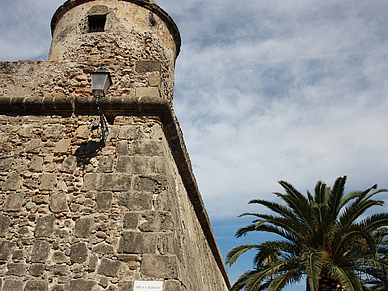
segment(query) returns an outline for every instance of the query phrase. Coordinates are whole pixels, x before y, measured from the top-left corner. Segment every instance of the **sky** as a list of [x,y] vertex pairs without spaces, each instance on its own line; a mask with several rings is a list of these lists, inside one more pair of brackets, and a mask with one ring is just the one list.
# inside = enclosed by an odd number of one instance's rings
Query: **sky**
[[[155,0],[174,19],[181,33],[182,47],[176,64],[174,108],[182,129],[197,181],[209,215],[218,244],[224,257],[232,247],[249,242],[258,242],[270,239],[263,234],[236,240],[233,235],[237,229],[249,223],[249,219],[236,217],[243,212],[266,212],[263,208],[246,204],[252,198],[276,199],[272,192],[282,190],[276,181],[283,180],[288,181],[301,191],[312,190],[319,179],[331,186],[338,176],[348,175],[347,190],[363,190],[377,183],[381,188],[388,188],[388,63],[388,5],[386,0],[365,1],[361,0],[322,1],[316,0],[247,0],[243,1],[221,0]],[[46,59],[51,39],[49,23],[52,15],[63,0],[0,0],[0,60]],[[235,281],[239,274],[252,267],[252,254],[247,254],[242,260],[228,270],[231,282]],[[302,284],[286,288],[291,291],[305,290]],[[386,205],[375,211],[386,211]]]

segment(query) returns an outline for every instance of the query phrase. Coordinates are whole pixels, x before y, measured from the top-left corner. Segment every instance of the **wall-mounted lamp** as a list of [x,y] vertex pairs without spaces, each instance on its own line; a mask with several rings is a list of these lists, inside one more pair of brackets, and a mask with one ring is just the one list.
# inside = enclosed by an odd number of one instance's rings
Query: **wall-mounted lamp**
[[99,102],[100,97],[105,97],[107,92],[112,83],[110,73],[103,67],[99,67],[101,68],[91,73],[92,91],[96,99],[96,104],[98,109],[100,113],[100,121],[102,133],[101,144],[102,146],[105,145],[106,140],[109,132],[106,120],[101,108]]

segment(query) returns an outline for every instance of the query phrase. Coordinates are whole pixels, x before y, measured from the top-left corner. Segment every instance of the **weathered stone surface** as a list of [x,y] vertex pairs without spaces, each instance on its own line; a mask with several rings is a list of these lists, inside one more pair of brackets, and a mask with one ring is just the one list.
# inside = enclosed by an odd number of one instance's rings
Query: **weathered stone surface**
[[114,250],[112,246],[104,242],[99,244],[98,244],[94,247],[93,248],[93,252],[99,253],[102,254],[113,254],[114,252]]
[[54,275],[57,276],[70,276],[71,274],[69,266],[65,264],[57,264],[47,267],[46,269]]
[[88,139],[90,135],[91,131],[91,130],[88,125],[83,125],[79,127],[78,127],[76,131],[76,137],[83,139]]
[[26,253],[25,251],[20,249],[16,249],[14,252],[13,250],[12,259],[14,262],[18,262],[23,261],[26,257]]
[[153,72],[160,72],[161,70],[161,62],[159,61],[137,61],[135,65],[135,68],[136,72],[140,73]]
[[11,221],[9,217],[4,215],[0,214],[0,237],[4,237],[6,234],[7,230],[10,225]]
[[14,172],[12,172],[8,174],[6,180],[3,185],[2,188],[4,190],[16,190],[20,188],[22,184],[22,178],[19,173]]
[[56,124],[49,126],[44,132],[45,136],[48,138],[53,138],[55,139],[61,137],[62,133],[65,129],[65,126],[61,124]]
[[164,282],[163,286],[164,291],[180,291],[184,290],[182,284],[178,281],[172,280],[168,280]]
[[133,281],[121,281],[123,282],[119,282],[118,286],[118,290],[121,291],[133,291],[134,285]]
[[13,249],[16,245],[16,243],[15,242],[11,242],[6,240],[2,240],[0,243],[0,262],[4,262],[8,261],[9,258],[13,250]]
[[100,180],[99,189],[109,191],[124,191],[128,189],[130,189],[131,183],[131,175],[121,174],[100,174],[101,176]]
[[149,255],[145,254],[142,260],[141,267],[144,275],[152,277],[161,278],[165,278],[165,279],[169,278],[173,279],[178,278],[178,261],[176,257],[171,255],[164,256],[160,255]]
[[81,218],[76,221],[75,224],[74,232],[75,236],[79,237],[86,238],[90,235],[94,225],[94,223],[93,219],[89,217],[84,217],[86,218]]
[[42,190],[54,190],[57,183],[57,175],[53,173],[46,173],[39,176],[39,183],[40,181],[39,189]]
[[37,154],[42,146],[43,145],[40,139],[31,139],[26,148],[26,152],[29,153],[35,153]]
[[116,151],[117,155],[127,155],[129,154],[128,143],[127,141],[118,141],[116,144]]
[[76,168],[77,164],[77,158],[74,156],[69,156],[62,162],[60,170],[63,172],[69,173],[73,173]]
[[54,150],[55,153],[66,153],[68,150],[71,143],[71,139],[63,139],[56,142]]
[[98,273],[100,274],[104,274],[105,276],[112,277],[116,276],[117,273],[120,267],[121,263],[120,261],[112,260],[104,258],[101,261],[100,268],[99,266]]
[[22,193],[11,193],[13,194],[9,194],[7,198],[4,206],[4,210],[7,211],[20,211],[23,203],[24,201],[24,194]]
[[37,224],[35,230],[35,237],[48,237],[52,235],[54,231],[54,223],[55,219],[54,215],[47,215],[47,216],[39,218],[38,217]]
[[151,233],[127,232],[123,232],[120,239],[118,250],[119,253],[134,254],[150,254],[155,253],[158,246],[159,240],[159,235]]
[[121,193],[119,197],[119,205],[125,206],[126,207],[131,211],[148,210],[152,209],[152,194],[148,193],[133,191],[129,192]]
[[88,268],[90,272],[94,272],[96,270],[98,263],[98,257],[95,255],[91,255],[89,259],[89,263]]
[[3,286],[2,290],[5,291],[19,291],[23,290],[23,282],[21,280],[11,279],[6,279]]
[[96,195],[97,211],[106,211],[110,210],[112,202],[113,195],[112,192],[98,192]]
[[62,252],[61,251],[57,251],[53,253],[52,258],[53,262],[57,264],[68,263],[70,262],[69,258]]
[[97,283],[97,282],[89,280],[79,279],[75,280],[71,280],[70,285],[69,291],[90,291],[94,288]]
[[48,283],[47,281],[39,280],[28,280],[24,289],[24,291],[48,291]]
[[37,240],[34,242],[33,249],[31,255],[31,262],[36,263],[42,263],[46,262],[47,258],[48,258],[50,250],[50,245],[47,241],[43,240]]
[[157,194],[161,193],[163,191],[167,190],[168,186],[166,176],[164,175],[143,175],[136,177],[134,181],[134,189],[140,191],[144,191],[151,192]]
[[29,274],[32,276],[37,277],[41,276],[45,268],[45,265],[43,264],[31,264],[29,270]]
[[34,172],[42,172],[43,170],[43,165],[44,161],[43,157],[39,156],[34,156],[31,161],[29,165],[29,169]]
[[65,212],[69,211],[68,205],[67,202],[66,194],[52,194],[50,197],[50,210],[55,213]]
[[78,243],[71,246],[70,257],[71,262],[74,263],[82,263],[86,261],[88,256],[88,252],[87,247],[85,243],[81,242],[82,243]]
[[113,172],[114,160],[112,157],[106,156],[104,156],[100,158],[99,163],[99,172],[101,172],[108,173]]
[[142,216],[142,218],[146,220],[146,221],[142,223],[139,227],[140,231],[150,232],[171,231],[173,231],[174,227],[172,218],[171,213],[167,212],[163,212],[153,211],[151,212],[145,212]]
[[129,212],[124,215],[123,225],[125,229],[137,229],[137,227],[139,219],[139,213],[137,212]]
[[151,87],[158,87],[160,84],[161,80],[160,73],[158,72],[151,72],[153,73],[149,74],[148,78],[148,82]]
[[136,97],[153,97],[157,98],[161,96],[160,95],[159,88],[157,87],[137,87],[135,93]]
[[0,171],[9,171],[11,168],[13,162],[13,158],[2,158],[4,159],[0,159]]
[[162,142],[160,142],[149,140],[144,140],[140,141],[136,141],[131,144],[130,154],[133,155],[158,156],[162,156],[163,154],[163,149]]
[[7,266],[8,271],[7,271],[6,275],[20,276],[24,276],[26,273],[26,265],[23,263],[8,263]]

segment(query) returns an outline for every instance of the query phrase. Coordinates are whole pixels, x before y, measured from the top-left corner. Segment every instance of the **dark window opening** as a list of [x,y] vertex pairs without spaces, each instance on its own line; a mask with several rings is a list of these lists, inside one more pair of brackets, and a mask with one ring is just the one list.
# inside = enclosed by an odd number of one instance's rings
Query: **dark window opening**
[[104,32],[104,29],[106,21],[106,15],[94,15],[88,17],[89,23],[89,32]]

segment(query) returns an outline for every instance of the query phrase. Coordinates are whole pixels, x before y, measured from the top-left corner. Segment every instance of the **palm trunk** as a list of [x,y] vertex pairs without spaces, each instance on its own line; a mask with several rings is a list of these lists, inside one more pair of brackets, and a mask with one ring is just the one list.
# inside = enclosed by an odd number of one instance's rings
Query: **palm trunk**
[[339,281],[329,276],[325,270],[323,270],[320,275],[319,280],[319,282],[318,291],[343,291],[345,290],[341,284],[340,285]]

